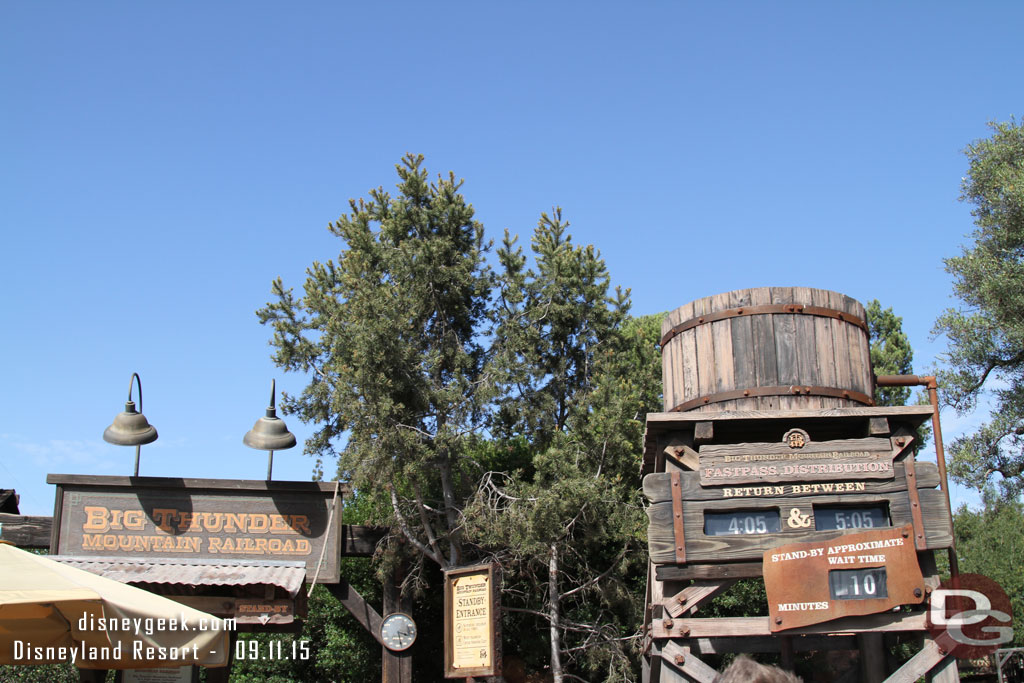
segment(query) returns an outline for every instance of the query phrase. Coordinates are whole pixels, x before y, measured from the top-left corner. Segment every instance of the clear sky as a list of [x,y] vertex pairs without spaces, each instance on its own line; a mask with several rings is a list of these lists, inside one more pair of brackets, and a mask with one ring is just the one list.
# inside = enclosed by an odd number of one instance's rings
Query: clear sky
[[[300,391],[305,378],[280,372],[270,360],[269,333],[255,318],[276,276],[300,290],[309,263],[335,258],[342,245],[325,227],[372,187],[395,185],[394,166],[405,152],[423,153],[432,174],[454,171],[492,239],[507,228],[527,241],[540,213],[561,205],[576,241],[598,246],[616,284],[632,288],[635,315],[662,312],[703,296],[739,288],[798,285],[832,289],[896,309],[917,351],[915,370],[925,373],[945,344],[929,336],[936,316],[953,302],[942,258],[956,254],[973,227],[968,207],[957,202],[967,142],[987,135],[986,122],[1024,115],[1024,4],[1017,2],[526,2],[514,3],[330,2],[274,3],[0,2],[1,224],[4,244],[0,488],[17,488],[23,514],[51,514],[54,497],[46,473],[132,474],[133,449],[108,445],[100,436],[123,406],[133,370],[143,378],[145,414],[161,433],[158,442],[142,448],[142,475],[261,479],[267,458],[240,441],[266,406],[271,378],[287,391]],[[298,448],[276,454],[274,479],[309,479],[313,461]],[[947,438],[979,418],[944,416]],[[301,440],[313,431],[292,417],[286,421]]]

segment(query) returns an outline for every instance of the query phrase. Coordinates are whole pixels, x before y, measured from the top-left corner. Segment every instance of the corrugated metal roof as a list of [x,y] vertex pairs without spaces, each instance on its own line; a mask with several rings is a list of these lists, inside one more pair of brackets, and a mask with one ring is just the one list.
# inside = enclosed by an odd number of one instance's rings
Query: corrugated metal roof
[[284,588],[292,598],[299,593],[306,576],[306,564],[300,561],[214,560],[187,558],[163,558],[159,560],[121,557],[97,557],[54,555],[47,558],[123,583],[136,584],[142,583],[197,586],[222,585],[230,586],[253,585],[268,585]]

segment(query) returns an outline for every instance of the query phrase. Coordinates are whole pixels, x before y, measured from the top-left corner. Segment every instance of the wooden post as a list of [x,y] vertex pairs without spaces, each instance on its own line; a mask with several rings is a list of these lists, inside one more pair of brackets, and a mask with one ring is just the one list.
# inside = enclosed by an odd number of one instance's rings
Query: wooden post
[[861,633],[856,635],[860,656],[861,680],[867,683],[881,683],[886,677],[886,669],[885,652],[882,633]]
[[[382,658],[382,683],[412,683],[412,660],[410,651],[394,652],[384,646]],[[412,602],[410,598],[401,596],[401,584],[405,574],[400,566],[394,572],[390,580],[383,581],[383,618],[394,612],[401,612],[412,616]]]

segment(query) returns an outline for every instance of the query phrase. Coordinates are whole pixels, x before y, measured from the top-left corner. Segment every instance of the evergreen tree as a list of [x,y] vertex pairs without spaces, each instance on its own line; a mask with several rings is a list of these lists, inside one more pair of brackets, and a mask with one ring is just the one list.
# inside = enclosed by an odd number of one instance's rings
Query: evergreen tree
[[[336,262],[314,263],[309,269],[303,297],[298,298],[277,279],[272,286],[277,299],[258,312],[261,322],[273,326],[274,360],[284,369],[309,373],[311,380],[300,396],[285,396],[284,409],[319,427],[305,449],[319,457],[339,455],[339,475],[365,494],[384,497],[375,521],[394,525],[421,554],[444,568],[461,564],[461,506],[471,486],[459,478],[469,437],[481,427],[488,386],[483,377],[484,350],[481,344],[493,278],[483,259],[488,246],[454,175],[429,183],[422,156],[407,155],[397,167],[400,182],[395,197],[378,187],[367,200],[350,200],[350,211],[328,227],[345,244]],[[344,438],[344,445],[338,453],[335,445]]]
[[949,343],[943,360],[949,367],[940,374],[944,398],[961,413],[973,410],[982,394],[993,399],[992,417],[972,434],[956,439],[951,446],[951,476],[968,485],[983,488],[996,473],[999,487],[1008,498],[1017,498],[1024,487],[1024,126],[1012,121],[992,125],[992,136],[970,144],[965,151],[969,161],[968,174],[963,178],[961,200],[971,203],[976,229],[972,234],[973,244],[962,249],[961,256],[945,259],[946,270],[954,276],[954,292],[964,305],[959,309],[948,309],[937,321],[935,331],[946,335]]
[[509,585],[506,602],[512,614],[531,615],[546,627],[548,659],[555,681],[563,681],[568,669],[602,674],[609,680],[628,680],[636,670],[635,644],[641,618],[642,586],[630,582],[644,575],[646,553],[642,541],[646,520],[639,497],[640,448],[646,412],[657,409],[660,389],[660,365],[656,348],[660,320],[628,320],[628,292],[612,292],[605,264],[593,247],[574,247],[559,209],[542,216],[531,242],[537,269],[526,269],[526,258],[507,234],[498,255],[503,267],[491,371],[503,386],[493,432],[502,438],[525,437],[531,459],[518,471],[495,473],[485,480],[471,509],[467,510],[468,533],[492,548],[504,566]]
[[[892,375],[913,374],[912,362],[913,352],[907,336],[902,329],[902,318],[894,314],[891,307],[883,310],[879,301],[875,298],[866,306],[866,314],[869,331],[871,364],[876,375]],[[876,387],[874,398],[877,405],[884,406],[906,405],[911,393],[910,387],[896,387]]]

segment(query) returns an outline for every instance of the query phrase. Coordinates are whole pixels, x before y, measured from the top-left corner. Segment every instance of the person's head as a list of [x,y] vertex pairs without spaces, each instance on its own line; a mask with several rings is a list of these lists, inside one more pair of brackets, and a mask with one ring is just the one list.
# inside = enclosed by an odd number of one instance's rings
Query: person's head
[[714,679],[715,683],[802,683],[801,679],[793,674],[776,667],[762,665],[745,656],[740,656],[732,662],[729,667]]

